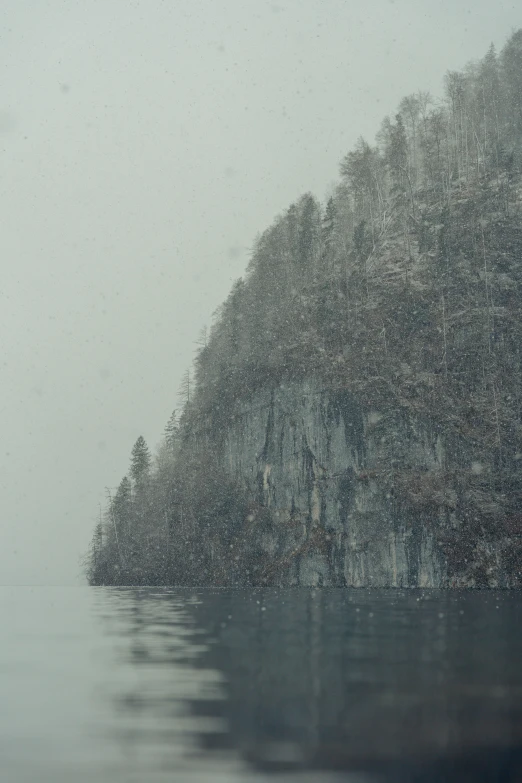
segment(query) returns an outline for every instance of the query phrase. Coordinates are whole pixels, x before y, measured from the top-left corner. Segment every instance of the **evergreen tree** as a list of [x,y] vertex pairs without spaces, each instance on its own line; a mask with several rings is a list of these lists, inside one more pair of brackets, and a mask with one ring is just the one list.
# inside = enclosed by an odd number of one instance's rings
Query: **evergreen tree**
[[311,194],[306,194],[300,201],[299,205],[300,209],[300,216],[298,228],[298,238],[297,261],[298,266],[306,273],[313,268],[315,253],[319,243],[318,241],[320,230],[320,211],[317,203]]
[[124,476],[119,485],[114,498],[113,505],[114,510],[119,519],[127,521],[128,514],[131,501],[132,492],[131,483],[128,477]]
[[179,425],[176,410],[174,410],[171,415],[164,429],[165,442],[170,451],[174,452],[178,441],[179,431]]
[[145,440],[143,436],[139,436],[134,445],[131,454],[131,467],[130,471],[132,479],[137,483],[148,474],[151,463],[151,455]]
[[327,203],[324,216],[322,221],[323,233],[323,241],[325,244],[331,241],[331,239],[335,225],[336,210],[333,197],[330,197]]

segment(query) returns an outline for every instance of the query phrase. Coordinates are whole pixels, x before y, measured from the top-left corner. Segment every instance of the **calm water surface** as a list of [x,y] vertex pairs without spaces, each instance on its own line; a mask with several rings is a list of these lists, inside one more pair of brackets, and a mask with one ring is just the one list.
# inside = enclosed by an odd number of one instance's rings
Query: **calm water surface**
[[416,591],[284,590],[247,591],[139,588],[16,588],[0,588],[0,767],[5,783],[153,783],[167,781],[446,781],[522,781],[522,595],[513,593]]

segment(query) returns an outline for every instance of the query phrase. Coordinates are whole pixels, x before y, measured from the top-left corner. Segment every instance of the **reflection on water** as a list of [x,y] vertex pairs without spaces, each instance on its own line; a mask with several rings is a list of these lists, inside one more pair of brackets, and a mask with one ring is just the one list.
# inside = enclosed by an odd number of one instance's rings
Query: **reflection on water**
[[[203,738],[223,735],[226,730],[225,721],[216,714],[193,716],[191,705],[201,702],[211,704],[224,698],[223,677],[216,669],[196,664],[210,644],[188,610],[200,602],[197,596],[152,590],[100,589],[96,591],[95,609],[102,623],[103,635],[114,641],[114,664],[118,674],[113,678],[108,678],[101,698],[108,714],[117,718],[111,722],[109,738],[120,746],[126,759],[144,772],[170,769],[187,772],[193,764],[193,757],[199,755],[199,745]],[[102,726],[98,740],[102,742],[107,729]]]
[[[419,779],[441,779],[453,769],[461,781],[467,768],[471,779],[498,779],[485,776],[489,766],[492,772],[507,764],[514,770],[518,748],[522,748],[522,652],[521,597],[515,594],[323,590],[210,594],[192,612],[218,641],[202,659],[225,675],[227,698],[225,707],[231,735],[244,756],[259,768],[306,767],[368,770],[404,781],[406,774]],[[522,780],[522,763],[516,779]]]
[[0,589],[1,628],[0,640],[0,757],[9,783],[79,781],[123,782],[221,780],[269,780],[522,781],[522,599],[518,594],[324,590],[243,591],[106,588],[68,590]]

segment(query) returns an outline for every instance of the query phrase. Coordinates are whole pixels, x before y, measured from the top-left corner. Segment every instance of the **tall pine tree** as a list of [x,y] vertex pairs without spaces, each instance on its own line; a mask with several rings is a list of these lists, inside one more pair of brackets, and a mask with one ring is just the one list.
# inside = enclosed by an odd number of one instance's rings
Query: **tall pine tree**
[[171,415],[164,429],[165,442],[170,452],[173,453],[175,450],[177,442],[178,442],[179,428],[178,420],[176,410],[174,410]]
[[147,475],[149,471],[151,463],[151,455],[145,440],[143,436],[139,436],[132,449],[131,456],[131,466],[130,471],[132,479],[137,483]]

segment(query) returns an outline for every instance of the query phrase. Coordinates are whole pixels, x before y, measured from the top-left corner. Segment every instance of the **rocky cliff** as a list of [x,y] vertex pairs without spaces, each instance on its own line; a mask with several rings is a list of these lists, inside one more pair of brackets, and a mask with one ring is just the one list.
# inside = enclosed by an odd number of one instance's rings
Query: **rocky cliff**
[[250,560],[263,574],[260,580],[283,585],[322,585],[424,587],[475,586],[485,582],[509,588],[514,577],[507,572],[502,554],[513,544],[508,536],[489,544],[482,539],[475,544],[470,562],[456,563],[453,548],[448,561],[448,539],[458,534],[466,513],[462,474],[468,474],[469,481],[479,480],[482,466],[468,452],[466,465],[455,465],[456,443],[446,444],[434,425],[397,411],[372,408],[349,390],[324,390],[319,381],[283,384],[275,389],[261,391],[240,411],[225,437],[224,458],[228,473],[238,481],[253,503],[249,518],[237,538],[237,558],[246,564]]

